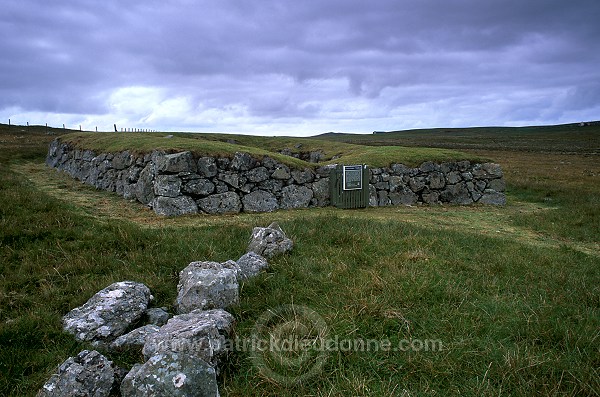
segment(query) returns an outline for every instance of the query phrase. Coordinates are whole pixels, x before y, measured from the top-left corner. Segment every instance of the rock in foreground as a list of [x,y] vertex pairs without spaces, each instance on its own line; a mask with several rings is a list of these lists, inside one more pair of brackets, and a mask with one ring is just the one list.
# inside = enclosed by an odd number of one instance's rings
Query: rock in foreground
[[64,330],[74,335],[77,340],[91,342],[95,345],[103,345],[111,342],[125,332],[129,326],[139,320],[147,308],[152,297],[149,288],[143,284],[131,281],[125,281],[112,284],[97,293],[82,306],[74,309],[63,317]]
[[266,258],[271,258],[277,255],[286,253],[293,248],[293,242],[285,234],[278,224],[274,222],[267,227],[255,227],[253,230],[250,242],[246,252],[253,252]]

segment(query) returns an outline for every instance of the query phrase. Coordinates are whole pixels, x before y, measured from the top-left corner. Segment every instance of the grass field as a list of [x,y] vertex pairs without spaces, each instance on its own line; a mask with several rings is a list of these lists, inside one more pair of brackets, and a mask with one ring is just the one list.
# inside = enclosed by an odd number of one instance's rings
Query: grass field
[[[563,130],[564,138],[553,140],[551,151],[545,143],[532,143],[526,151],[522,142],[543,140],[543,135],[515,140],[515,148],[499,134],[497,144],[471,148],[467,142],[448,143],[443,133],[427,135],[428,146],[465,150],[472,156],[496,159],[506,172],[508,203],[505,207],[393,207],[347,210],[328,208],[216,217],[200,215],[163,219],[142,206],[86,186],[42,165],[50,137],[42,130],[1,127],[0,132],[0,383],[1,396],[33,396],[61,362],[87,347],[61,331],[61,316],[112,282],[130,279],[146,283],[154,293],[156,306],[171,306],[175,298],[178,272],[192,260],[234,260],[244,253],[252,228],[277,220],[296,244],[292,254],[272,260],[269,271],[242,285],[240,304],[231,310],[237,321],[237,336],[248,337],[260,315],[285,303],[308,307],[325,321],[330,335],[345,340],[388,340],[393,347],[405,341],[441,341],[441,349],[427,351],[423,349],[364,351],[341,349],[329,353],[322,367],[313,377],[293,386],[262,377],[247,352],[232,354],[224,364],[219,379],[222,396],[505,396],[598,396],[600,386],[600,161],[592,149],[600,146],[600,133]],[[141,360],[137,355],[110,355],[111,359],[124,366]],[[583,139],[589,150],[572,150]]]

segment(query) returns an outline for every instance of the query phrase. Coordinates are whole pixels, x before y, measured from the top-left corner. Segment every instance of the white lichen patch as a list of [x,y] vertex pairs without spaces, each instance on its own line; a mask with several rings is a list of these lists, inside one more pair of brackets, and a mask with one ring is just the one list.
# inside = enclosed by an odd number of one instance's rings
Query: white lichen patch
[[173,383],[176,388],[180,388],[185,384],[186,378],[187,378],[185,374],[181,373],[180,373],[173,377]]

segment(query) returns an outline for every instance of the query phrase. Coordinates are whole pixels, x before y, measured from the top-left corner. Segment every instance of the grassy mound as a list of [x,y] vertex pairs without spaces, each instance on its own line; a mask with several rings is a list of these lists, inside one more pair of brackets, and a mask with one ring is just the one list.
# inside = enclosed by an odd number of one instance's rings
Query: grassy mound
[[302,138],[245,136],[241,135],[173,133],[169,139],[165,133],[95,133],[84,132],[64,135],[60,139],[82,149],[88,149],[98,152],[115,152],[127,150],[133,153],[141,154],[156,150],[163,150],[167,152],[190,151],[199,156],[216,156],[229,157],[238,151],[247,152],[259,159],[268,156],[295,168],[312,167],[316,165],[291,156],[280,154],[279,151],[286,149],[293,153],[304,153],[320,151],[323,160],[320,165],[333,163],[346,164],[364,163],[374,167],[383,167],[395,163],[402,163],[409,166],[417,166],[426,161],[441,162],[467,160],[482,162],[488,160],[477,156],[447,149],[422,148],[395,146],[381,146],[377,147],[336,142],[326,140]]

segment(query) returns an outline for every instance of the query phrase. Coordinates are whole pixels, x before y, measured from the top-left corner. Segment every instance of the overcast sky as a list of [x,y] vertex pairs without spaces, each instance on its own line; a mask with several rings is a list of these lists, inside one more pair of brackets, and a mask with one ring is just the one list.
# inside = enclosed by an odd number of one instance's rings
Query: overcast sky
[[113,126],[176,131],[227,132],[273,135],[312,135],[328,131],[361,132],[415,128],[566,123],[600,119],[600,0],[210,0],[2,0],[0,15],[0,123],[29,123],[78,128],[108,130]]

